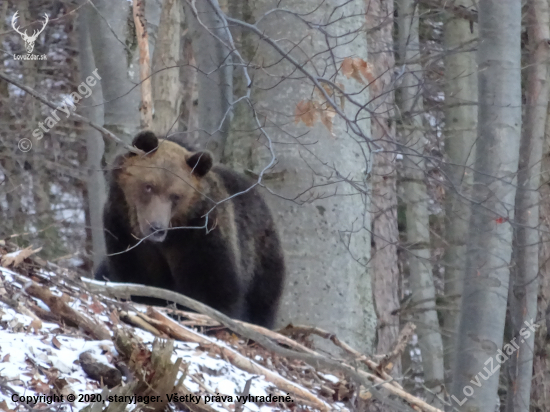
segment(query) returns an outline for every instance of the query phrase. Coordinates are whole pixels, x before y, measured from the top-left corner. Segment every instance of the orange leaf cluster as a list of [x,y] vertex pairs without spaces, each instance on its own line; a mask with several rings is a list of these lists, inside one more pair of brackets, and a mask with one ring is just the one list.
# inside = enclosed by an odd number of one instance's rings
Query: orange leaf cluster
[[333,120],[336,114],[333,108],[326,103],[321,104],[313,100],[301,100],[297,105],[295,111],[295,123],[303,122],[307,127],[312,127],[318,115],[323,124],[329,131],[332,135],[333,125]]
[[360,58],[354,58],[348,57],[343,60],[341,67],[341,72],[348,78],[353,78],[361,84],[365,84],[364,78],[367,80],[369,84],[374,82],[375,78],[373,73],[372,66],[366,61]]

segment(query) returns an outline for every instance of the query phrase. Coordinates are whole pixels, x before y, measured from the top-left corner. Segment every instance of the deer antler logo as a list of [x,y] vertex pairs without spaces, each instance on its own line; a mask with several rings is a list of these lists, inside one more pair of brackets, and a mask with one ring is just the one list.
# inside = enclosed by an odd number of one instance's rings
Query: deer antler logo
[[39,30],[34,30],[32,37],[28,35],[26,30],[22,33],[16,26],[16,21],[18,17],[18,10],[14,15],[12,19],[12,26],[16,32],[20,34],[25,43],[26,50],[29,55],[33,51],[35,43],[38,37],[44,30],[49,20],[48,16],[49,15],[45,14],[45,20],[41,29]]

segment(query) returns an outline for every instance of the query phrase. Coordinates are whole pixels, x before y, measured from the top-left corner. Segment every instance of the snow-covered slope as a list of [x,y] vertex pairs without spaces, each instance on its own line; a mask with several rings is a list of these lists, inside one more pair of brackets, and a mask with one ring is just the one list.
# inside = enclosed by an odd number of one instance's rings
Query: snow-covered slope
[[[7,411],[20,409],[27,401],[31,407],[46,407],[49,401],[65,410],[80,410],[88,405],[92,394],[100,395],[103,409],[110,404],[103,399],[101,384],[87,375],[80,364],[79,355],[88,351],[98,363],[120,368],[121,357],[112,340],[96,340],[81,329],[66,325],[64,321],[50,322],[43,320],[52,311],[41,300],[29,296],[24,290],[31,281],[37,282],[80,314],[107,328],[112,335],[117,326],[113,319],[113,307],[108,302],[79,289],[66,273],[47,272],[35,266],[23,270],[0,267],[0,408]],[[197,343],[176,341],[172,355],[173,363],[180,357],[187,370],[182,385],[192,394],[201,396],[213,411],[236,411],[236,398],[245,392],[249,400],[242,406],[244,411],[273,411],[296,410],[309,411],[320,410],[309,402],[278,388],[262,376],[242,370],[216,352]],[[341,385],[339,378],[330,374],[314,373],[305,364],[282,362],[260,348],[250,346],[235,336],[220,328],[219,337],[226,337],[223,341],[211,336],[204,337],[235,352],[251,356],[250,362],[280,374],[280,378],[291,382],[306,392],[310,393],[331,410],[347,410],[343,404],[320,394],[331,395],[336,391],[329,389]],[[150,332],[125,324],[123,328],[130,328],[134,336],[150,349],[155,336]],[[269,402],[268,395],[276,395],[290,402]],[[138,405],[131,402],[126,410],[134,410]],[[188,410],[176,403],[173,410]],[[135,314],[145,308],[134,305]],[[175,393],[158,394],[164,398]],[[194,329],[205,330],[200,324]],[[244,389],[250,379],[250,388]]]

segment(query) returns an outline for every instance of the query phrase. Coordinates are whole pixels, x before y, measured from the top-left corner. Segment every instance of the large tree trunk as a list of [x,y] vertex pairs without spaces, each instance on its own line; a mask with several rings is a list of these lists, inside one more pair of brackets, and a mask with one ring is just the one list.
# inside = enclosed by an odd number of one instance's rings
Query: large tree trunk
[[402,114],[401,147],[404,154],[401,180],[403,189],[403,201],[406,207],[406,231],[407,241],[405,247],[410,270],[409,283],[411,288],[413,317],[418,328],[418,341],[421,352],[425,384],[431,391],[430,403],[438,407],[442,406],[440,400],[432,395],[443,396],[444,367],[443,362],[443,349],[437,314],[435,307],[435,295],[431,259],[429,223],[429,197],[424,179],[425,168],[423,154],[426,140],[423,134],[423,125],[422,68],[419,62],[420,55],[418,30],[419,26],[418,13],[415,0],[400,0],[398,11],[398,26],[399,54],[401,61],[406,67],[400,87],[400,97],[399,106]]
[[[99,265],[106,254],[105,241],[103,230],[102,211],[106,196],[105,180],[103,175],[101,162],[104,151],[104,142],[102,136],[97,130],[86,126],[84,134],[86,139],[87,157],[87,195],[90,230],[91,234],[94,271]],[[77,20],[78,24],[79,68],[81,82],[85,80],[95,69],[95,65],[89,36],[88,19],[89,7],[82,7]],[[100,125],[103,118],[103,111],[101,90],[95,90],[88,99],[88,103],[82,110],[81,114]]]
[[[539,188],[543,143],[547,118],[549,94],[548,79],[548,60],[550,56],[547,41],[550,37],[550,21],[548,0],[528,0],[528,32],[530,56],[527,75],[527,103],[523,134],[521,141],[515,211],[513,254],[514,258],[510,278],[510,294],[509,298],[510,318],[512,336],[520,336],[520,330],[526,326],[525,322],[531,323],[536,322],[539,266],[538,256],[540,239],[539,228]],[[529,412],[535,334],[531,333],[529,337],[523,339],[519,349],[510,360],[508,371],[508,392],[506,412]]]
[[546,122],[544,139],[541,178],[541,184],[539,188],[540,202],[540,216],[539,275],[539,289],[537,303],[538,307],[537,318],[541,320],[535,339],[535,356],[533,368],[533,375],[531,397],[531,403],[537,412],[550,410],[550,368],[550,360],[547,355],[550,351],[550,300],[550,184],[550,129],[550,104]]
[[[222,158],[229,128],[233,98],[233,67],[231,63],[231,52],[229,48],[228,29],[208,0],[194,2],[195,9],[185,2],[185,17],[192,41],[193,52],[197,68],[198,94],[198,103],[197,114],[198,130],[194,133],[189,134],[187,140],[199,147],[209,149],[218,160]],[[215,0],[216,7],[218,2]]]
[[[372,284],[375,307],[378,321],[376,351],[381,354],[387,353],[391,350],[399,334],[399,316],[396,311],[400,308],[399,295],[399,276],[397,250],[398,238],[395,150],[394,93],[393,73],[395,64],[394,53],[391,46],[393,42],[392,36],[394,7],[394,0],[367,0],[367,26],[369,54],[369,61],[375,69],[374,76],[376,80],[370,88],[373,102],[372,137],[384,150],[373,154],[372,179],[372,277]],[[399,358],[393,367],[393,374],[396,378],[402,372]]]
[[502,346],[507,303],[512,245],[512,227],[510,223],[514,218],[514,208],[521,128],[521,64],[520,45],[521,23],[521,2],[517,0],[485,0],[479,3],[479,45],[478,50],[479,84],[478,139],[476,145],[472,211],[470,224],[464,289],[462,299],[457,344],[457,357],[454,364],[452,392],[454,405],[461,411],[494,411],[497,398],[499,372],[495,370],[503,356],[497,352]]
[[[468,231],[470,216],[470,200],[473,178],[472,168],[475,156],[475,143],[477,136],[477,70],[475,50],[475,41],[478,35],[477,26],[462,18],[450,15],[445,24],[445,124],[445,151],[447,156],[445,170],[448,181],[445,202],[445,236],[446,246],[444,258],[445,272],[445,304],[443,310],[443,336],[446,377],[450,380],[450,371],[456,348],[455,344],[457,337],[460,301],[464,279]],[[473,0],[459,0],[455,5],[472,9],[474,5]]]
[[[369,150],[364,137],[353,133],[351,129],[357,127],[366,135],[369,129],[368,115],[349,101],[345,105],[345,114],[353,123],[334,117],[333,134],[319,120],[310,127],[292,122],[298,104],[308,105],[312,100],[320,104],[324,101],[314,89],[310,80],[270,45],[254,36],[250,43],[242,41],[254,57],[253,63],[259,68],[249,76],[254,79],[251,102],[256,113],[251,113],[249,102],[245,99],[239,102],[226,147],[226,160],[235,168],[257,177],[273,158],[269,148],[273,145],[277,158],[275,167],[263,176],[263,181],[276,196],[267,196],[280,231],[287,262],[287,281],[279,318],[279,325],[291,323],[320,326],[336,333],[340,338],[365,351],[371,351],[375,322],[369,273],[366,267],[370,254],[370,214],[365,174],[370,167]],[[341,83],[347,93],[360,92],[364,87],[358,81],[337,73],[345,57],[366,57],[367,46],[365,35],[356,33],[364,23],[365,6],[363,0],[344,3],[335,0],[323,1],[321,7],[297,1],[284,4],[290,13],[276,13],[265,16],[265,12],[277,6],[274,1],[263,0],[256,2],[256,9],[246,9],[243,13],[252,23],[264,15],[257,29],[270,39],[286,39],[276,44],[308,73]],[[333,23],[325,27],[327,38],[320,30],[311,29],[291,12],[316,11],[303,17],[318,24]],[[352,95],[359,105],[368,103],[368,92]],[[338,5],[337,17],[333,13]]]

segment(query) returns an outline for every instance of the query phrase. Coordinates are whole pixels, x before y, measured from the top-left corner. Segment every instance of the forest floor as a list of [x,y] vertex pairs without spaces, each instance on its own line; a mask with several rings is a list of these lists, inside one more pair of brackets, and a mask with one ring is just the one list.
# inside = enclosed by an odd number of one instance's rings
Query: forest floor
[[[349,402],[368,404],[372,394],[358,387],[342,373],[311,366],[300,359],[289,359],[267,350],[253,341],[237,335],[215,320],[205,315],[171,308],[152,307],[131,303],[89,291],[88,284],[75,273],[39,258],[31,248],[18,250],[0,240],[0,411],[32,411],[86,410],[91,412],[137,410],[158,411],[162,410],[202,412],[217,411],[243,412],[248,411],[350,411]],[[316,354],[308,337],[294,340],[276,332],[264,331],[282,347]],[[404,410],[424,410],[417,406],[412,409],[403,403]],[[378,370],[379,380],[389,376]]]

